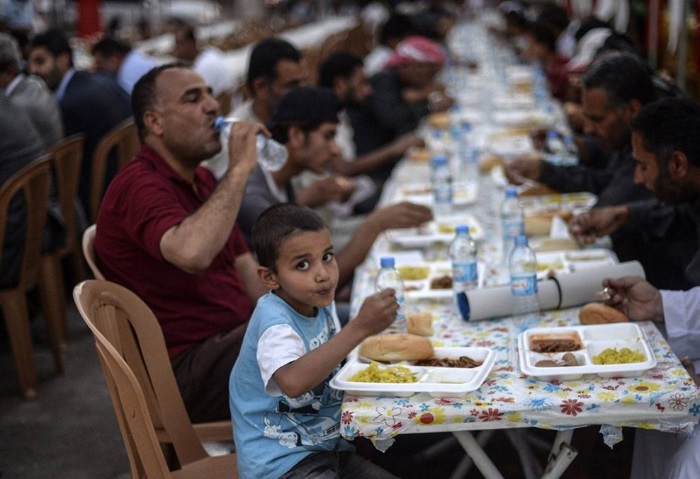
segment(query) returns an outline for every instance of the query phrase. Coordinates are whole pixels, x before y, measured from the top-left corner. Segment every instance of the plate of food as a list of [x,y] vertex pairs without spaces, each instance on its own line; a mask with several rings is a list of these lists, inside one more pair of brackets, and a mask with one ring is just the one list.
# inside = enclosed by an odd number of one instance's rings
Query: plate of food
[[437,242],[449,243],[454,239],[456,226],[464,224],[469,226],[471,237],[477,241],[484,239],[484,230],[480,224],[472,214],[459,214],[459,215],[447,216],[433,220],[417,228],[408,228],[387,230],[386,235],[389,241],[393,244],[406,248],[424,247]]
[[383,346],[382,352],[391,354],[380,354],[372,356],[383,361],[397,361],[393,359],[386,359],[406,356],[395,352],[411,350],[406,344],[415,344],[404,337],[416,337],[406,334],[388,334],[369,337],[360,348],[360,355],[350,359],[330,381],[330,386],[335,389],[344,391],[349,394],[364,396],[388,396],[409,397],[416,393],[427,393],[434,397],[459,397],[479,388],[493,367],[496,356],[495,351],[481,347],[460,347],[430,348],[426,352],[425,343],[431,344],[426,338],[420,338],[423,342],[415,349],[419,354],[411,355],[409,351],[408,357],[421,359],[410,359],[388,364],[362,356],[365,343],[375,342]]
[[656,366],[656,359],[644,334],[636,323],[616,323],[610,324],[529,329],[518,336],[518,344],[520,368],[523,373],[543,381],[560,380],[577,380],[588,374],[604,377],[635,377]]
[[[414,203],[431,206],[434,202],[433,189],[429,183],[415,183],[413,184],[406,184],[399,187],[397,194],[397,201],[408,201]],[[478,193],[478,185],[472,182],[468,183],[464,182],[455,182],[453,185],[453,204],[459,206],[471,204],[476,202]]]

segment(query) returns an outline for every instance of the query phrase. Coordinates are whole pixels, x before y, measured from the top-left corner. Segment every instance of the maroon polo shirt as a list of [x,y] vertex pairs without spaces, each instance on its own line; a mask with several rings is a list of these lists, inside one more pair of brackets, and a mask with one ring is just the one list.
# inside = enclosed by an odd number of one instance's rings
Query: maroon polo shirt
[[206,169],[199,166],[196,171],[194,185],[181,177],[151,148],[143,146],[136,157],[121,170],[110,184],[100,208],[94,245],[99,267],[105,278],[129,288],[145,301],[154,312],[162,327],[170,358],[215,335],[228,332],[248,320],[252,311],[252,305],[234,265],[236,257],[247,252],[248,248],[237,225],[233,228],[228,241],[207,270],[196,274],[190,274],[167,262],[160,252],[160,241],[164,233],[196,211],[212,193],[216,185],[215,177]]

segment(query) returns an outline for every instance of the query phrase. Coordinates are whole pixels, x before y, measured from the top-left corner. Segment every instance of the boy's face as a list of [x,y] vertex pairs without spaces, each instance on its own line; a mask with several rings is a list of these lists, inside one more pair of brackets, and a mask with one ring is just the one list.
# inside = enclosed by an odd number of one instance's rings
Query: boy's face
[[302,315],[310,317],[315,316],[315,308],[330,306],[333,302],[338,281],[338,267],[335,259],[331,237],[329,231],[325,228],[318,231],[297,233],[284,239],[280,245],[280,256],[276,262],[276,274],[267,269],[270,277],[266,281],[269,286],[276,290],[276,294]]

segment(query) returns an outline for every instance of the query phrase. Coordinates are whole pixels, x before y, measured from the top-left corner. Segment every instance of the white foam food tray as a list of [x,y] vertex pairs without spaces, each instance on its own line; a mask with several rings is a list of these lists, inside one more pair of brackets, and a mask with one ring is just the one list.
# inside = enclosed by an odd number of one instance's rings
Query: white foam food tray
[[588,250],[570,251],[540,252],[536,253],[537,267],[537,273],[539,279],[545,278],[550,270],[556,273],[569,273],[597,267],[615,264],[617,263],[614,253],[609,250],[603,249],[586,249]]
[[393,229],[386,232],[386,236],[390,242],[405,248],[420,247],[427,246],[436,242],[450,243],[454,238],[456,225],[464,224],[468,225],[470,229],[470,235],[474,240],[479,241],[484,238],[484,232],[483,228],[473,215],[464,213],[452,216],[447,216],[433,220],[418,228]]
[[[427,393],[434,397],[460,397],[471,391],[478,389],[490,372],[494,364],[496,355],[494,351],[486,348],[476,347],[448,348],[435,348],[435,358],[458,358],[462,356],[467,356],[476,361],[483,362],[479,367],[471,368],[414,366],[409,362],[400,363],[414,373],[417,381],[413,383],[372,383],[354,382],[349,380],[353,375],[370,366],[368,361],[355,357],[349,360],[341,370],[330,380],[330,386],[335,389],[344,391],[349,394],[365,396],[385,396],[408,397],[416,393]],[[385,368],[393,366],[380,364],[379,368]]]
[[571,211],[591,208],[595,203],[597,199],[596,195],[586,192],[579,192],[575,193],[568,193],[547,195],[535,196],[520,196],[526,215],[560,211]]
[[[530,329],[520,334],[518,339],[519,361],[522,373],[544,381],[559,380],[577,380],[586,375],[596,375],[602,377],[635,377],[656,366],[656,359],[642,330],[635,323],[616,323],[612,324]],[[530,350],[532,337],[555,336],[575,336],[580,342],[580,349],[571,351],[577,360],[578,366],[540,367],[535,365],[538,361],[547,359],[559,361],[566,352],[554,352],[544,353]],[[642,353],[645,359],[641,362],[618,364],[595,365],[592,358],[608,348],[622,349],[627,347],[634,352]]]
[[[433,262],[419,262],[411,264],[404,264],[397,267],[402,275],[404,281],[406,298],[413,299],[447,299],[452,298],[453,294],[452,287],[445,288],[433,287],[433,281],[439,278],[447,276],[452,280],[452,269],[451,262],[447,261],[437,261]],[[479,288],[483,281],[486,266],[482,263],[477,263],[477,269]]]
[[[413,203],[431,206],[434,204],[434,197],[432,188],[429,183],[415,183],[403,185],[398,188],[397,201],[408,201]],[[453,204],[459,206],[471,204],[476,202],[478,195],[478,186],[476,183],[456,182],[453,185]]]

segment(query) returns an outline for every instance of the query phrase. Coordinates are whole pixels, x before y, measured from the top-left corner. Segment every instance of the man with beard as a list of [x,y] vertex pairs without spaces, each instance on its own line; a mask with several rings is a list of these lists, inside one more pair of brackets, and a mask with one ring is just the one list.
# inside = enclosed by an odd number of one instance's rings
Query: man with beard
[[[582,243],[592,243],[596,237],[615,233],[625,227],[642,231],[661,245],[684,238],[695,242],[695,255],[685,267],[685,278],[691,286],[700,286],[700,253],[697,249],[697,240],[700,236],[700,205],[697,200],[700,195],[700,185],[695,177],[700,170],[700,144],[695,136],[699,130],[693,129],[700,121],[695,115],[699,115],[700,108],[694,101],[677,99],[663,99],[646,108],[631,121],[633,152],[636,163],[634,182],[642,184],[654,194],[654,199],[629,203],[605,208],[595,208],[572,219],[569,225],[570,232]],[[675,151],[682,152],[687,164],[681,174],[676,167],[680,154]],[[656,124],[649,122],[649,117],[662,119]]]
[[[644,185],[661,201],[675,206],[667,208],[666,219],[679,224],[690,220],[700,232],[700,143],[695,136],[700,129],[700,106],[691,100],[677,99],[665,99],[645,107],[631,122],[633,153],[636,163],[635,182]],[[638,276],[604,280],[603,284],[611,293],[610,304],[625,313],[631,320],[664,323],[668,336],[668,342],[676,355],[684,359],[684,363],[694,377],[696,367],[700,367],[700,287],[684,291],[659,290]],[[654,431],[638,431],[635,440],[635,447],[631,477],[639,478],[654,477],[667,477],[671,478],[700,477],[700,435],[697,430],[687,440],[682,436]],[[694,285],[700,285],[700,249],[686,269],[686,276],[694,279]]]

